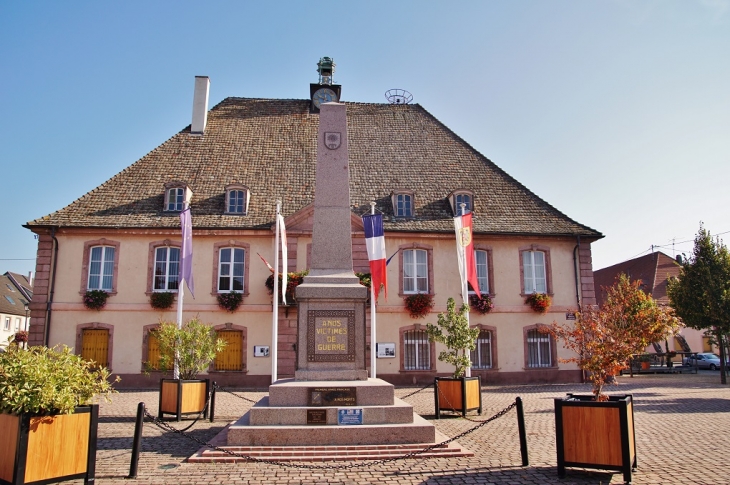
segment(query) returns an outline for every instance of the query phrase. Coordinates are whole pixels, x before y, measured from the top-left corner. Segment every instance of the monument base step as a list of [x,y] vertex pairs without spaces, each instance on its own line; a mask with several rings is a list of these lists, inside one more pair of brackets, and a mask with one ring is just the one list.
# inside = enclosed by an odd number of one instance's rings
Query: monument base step
[[456,441],[446,445],[438,446],[430,450],[422,452],[425,448],[447,440],[443,434],[436,432],[434,442],[392,445],[302,446],[228,446],[229,425],[215,437],[209,443],[223,451],[203,447],[186,460],[191,463],[229,463],[246,462],[258,460],[310,462],[356,461],[363,460],[379,460],[400,458],[411,453],[421,452],[409,457],[413,459],[418,459],[444,457],[469,457],[475,455],[470,450],[462,448]]
[[250,411],[228,428],[227,444],[231,446],[306,446],[329,445],[361,445],[435,443],[435,427],[420,416],[413,412],[413,422],[397,424],[359,425],[297,425],[275,426],[255,426],[250,424]]
[[[326,425],[338,425],[338,411],[347,407],[283,407],[271,406],[268,397],[264,397],[249,410],[249,422],[251,426],[274,426],[307,425],[307,410],[315,410],[324,412],[326,416]],[[395,398],[394,404],[387,406],[358,406],[362,411],[362,425],[393,424],[402,424],[411,423],[413,419],[413,406],[399,399]]]
[[[380,379],[370,378],[366,380],[326,381],[303,381],[291,379],[279,379],[269,387],[269,406],[279,407],[290,406],[311,406],[311,389],[355,389],[357,406],[394,405],[394,385]],[[338,405],[334,402],[331,406]]]

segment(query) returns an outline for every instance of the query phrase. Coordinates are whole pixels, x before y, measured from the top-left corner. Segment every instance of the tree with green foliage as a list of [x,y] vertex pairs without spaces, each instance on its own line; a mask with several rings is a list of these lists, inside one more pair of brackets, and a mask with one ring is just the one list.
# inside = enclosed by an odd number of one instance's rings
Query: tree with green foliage
[[[672,306],[687,326],[695,329],[711,331],[717,342],[724,342],[730,330],[730,253],[720,239],[713,239],[710,233],[701,225],[694,242],[693,254],[682,262],[679,277],[670,279],[668,286],[668,295]],[[726,385],[726,354],[724,345],[719,345],[721,366],[721,382]]]
[[175,323],[167,322],[162,322],[157,332],[160,353],[159,362],[159,370],[166,371],[174,369],[176,357],[179,371],[179,378],[183,380],[195,379],[198,374],[206,370],[219,352],[223,350],[226,344],[224,340],[219,338],[213,328],[201,322],[198,318],[193,318],[179,329]]
[[470,328],[467,315],[469,311],[468,305],[462,305],[457,313],[455,306],[455,301],[452,297],[447,300],[447,312],[438,314],[437,325],[427,324],[427,332],[430,341],[434,341],[444,344],[448,350],[440,352],[438,360],[455,365],[454,378],[462,377],[471,365],[470,352],[475,349],[476,343],[480,330],[476,328]]

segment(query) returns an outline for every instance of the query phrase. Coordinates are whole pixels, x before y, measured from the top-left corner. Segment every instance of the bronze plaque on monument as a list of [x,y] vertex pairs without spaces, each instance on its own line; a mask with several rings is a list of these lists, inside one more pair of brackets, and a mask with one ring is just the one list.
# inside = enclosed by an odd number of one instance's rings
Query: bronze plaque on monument
[[327,417],[326,410],[312,409],[307,409],[307,425],[327,425]]
[[313,406],[357,406],[356,387],[321,387],[319,388],[309,388],[309,401],[308,405]]
[[312,362],[353,362],[355,358],[355,312],[351,310],[309,310],[307,317],[308,332],[307,339],[307,361]]

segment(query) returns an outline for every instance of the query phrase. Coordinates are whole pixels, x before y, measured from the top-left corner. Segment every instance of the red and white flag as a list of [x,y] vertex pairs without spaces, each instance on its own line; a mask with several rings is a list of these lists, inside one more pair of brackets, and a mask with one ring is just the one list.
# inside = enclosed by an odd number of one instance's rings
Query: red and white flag
[[472,214],[468,213],[454,218],[457,253],[462,290],[463,303],[468,305],[468,285],[470,284],[477,295],[481,298],[481,294],[479,289],[473,243],[472,218]]
[[381,284],[384,286],[385,296],[387,300],[386,257],[382,214],[367,214],[362,217],[365,234],[365,238],[371,274],[371,283],[374,293],[376,302],[378,297]]

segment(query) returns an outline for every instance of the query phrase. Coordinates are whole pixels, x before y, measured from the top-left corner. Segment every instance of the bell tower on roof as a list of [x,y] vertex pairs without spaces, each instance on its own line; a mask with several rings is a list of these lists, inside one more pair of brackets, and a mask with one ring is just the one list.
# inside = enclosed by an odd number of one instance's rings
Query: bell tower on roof
[[319,113],[321,104],[329,102],[340,102],[341,86],[333,83],[333,76],[336,65],[331,57],[322,57],[317,64],[317,71],[319,74],[319,82],[310,84],[310,113]]

